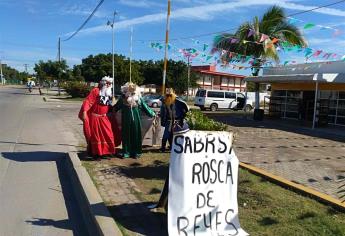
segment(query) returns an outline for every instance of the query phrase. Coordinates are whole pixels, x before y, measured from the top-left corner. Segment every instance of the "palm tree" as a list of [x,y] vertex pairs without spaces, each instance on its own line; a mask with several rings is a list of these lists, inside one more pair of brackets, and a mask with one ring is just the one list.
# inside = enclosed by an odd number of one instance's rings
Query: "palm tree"
[[[246,22],[239,26],[239,27],[234,34],[226,33],[216,36],[214,40],[214,49],[219,52],[226,51],[253,57],[254,59],[251,67],[253,76],[257,76],[259,72],[260,68],[267,59],[272,59],[276,62],[279,62],[279,57],[275,48],[286,42],[303,47],[307,45],[301,33],[297,27],[289,23],[282,8],[278,6],[273,6],[267,10],[267,11],[260,20],[256,15],[252,22]],[[222,55],[222,60],[232,60],[231,56],[233,56],[226,53]]]

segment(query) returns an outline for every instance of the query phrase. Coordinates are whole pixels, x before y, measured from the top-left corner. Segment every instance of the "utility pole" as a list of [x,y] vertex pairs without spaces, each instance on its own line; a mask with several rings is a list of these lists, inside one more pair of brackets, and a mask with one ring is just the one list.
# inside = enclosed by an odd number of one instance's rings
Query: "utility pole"
[[25,70],[26,74],[27,72],[27,70],[28,64],[24,64]]
[[61,58],[61,40],[59,36],[58,43],[58,70],[59,68],[58,73],[58,79],[57,83],[58,87],[58,96],[62,95],[61,94],[60,87],[60,74]]
[[1,84],[4,85],[4,82],[2,68],[2,62],[0,59],[0,72]]
[[61,58],[61,40],[59,36],[58,43],[58,61],[60,64]]
[[189,100],[189,91],[190,77],[190,55],[188,55],[187,59],[188,57],[188,68],[187,83],[187,103]]
[[132,78],[131,75],[132,71],[131,68],[132,54],[132,50],[133,46],[132,48],[133,34],[133,27],[131,27],[130,43],[130,83],[132,82]]
[[166,31],[165,48],[164,64],[163,73],[162,90],[162,95],[164,96],[166,92],[165,90],[166,86],[165,84],[166,80],[167,67],[168,47],[169,37],[170,19],[170,10],[171,2],[172,1],[168,0],[167,18],[166,25]]
[[112,22],[108,21],[107,24],[107,25],[111,26],[112,30],[112,70],[113,86],[113,94],[112,103],[115,104],[115,86],[114,69],[114,27],[115,17],[117,14],[116,9],[113,14],[113,18]]

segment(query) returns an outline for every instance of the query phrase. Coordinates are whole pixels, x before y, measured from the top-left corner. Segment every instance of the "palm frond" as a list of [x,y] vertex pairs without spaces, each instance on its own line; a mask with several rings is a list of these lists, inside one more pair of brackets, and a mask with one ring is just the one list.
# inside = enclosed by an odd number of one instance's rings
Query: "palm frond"
[[[293,44],[305,47],[307,44],[300,30],[296,27],[288,22],[285,16],[284,9],[278,6],[273,6],[266,11],[260,20],[256,15],[252,22],[245,22],[238,27],[234,34],[223,34],[214,40],[214,47],[218,49],[218,51],[225,50],[248,56],[252,56],[256,58],[256,63],[255,68],[267,59],[271,59],[279,63],[279,56],[277,53],[275,46],[270,39],[276,38],[282,41],[286,41]],[[264,42],[259,42],[262,34],[268,35],[270,38],[265,40]],[[229,38],[234,37],[240,40],[239,43],[233,44]],[[249,30],[254,30],[255,34],[248,36]]]
[[276,30],[277,31],[273,33],[280,39],[288,42],[294,44],[304,47],[307,46],[307,43],[304,38],[300,30],[295,26],[286,22],[283,23],[277,26]]

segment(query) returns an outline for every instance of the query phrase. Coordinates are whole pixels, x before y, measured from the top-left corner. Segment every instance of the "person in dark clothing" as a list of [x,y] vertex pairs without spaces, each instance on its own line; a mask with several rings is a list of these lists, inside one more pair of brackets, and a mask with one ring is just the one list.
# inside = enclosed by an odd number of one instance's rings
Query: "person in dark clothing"
[[187,113],[189,109],[187,104],[182,100],[176,97],[176,95],[172,89],[167,89],[167,91],[162,104],[160,112],[161,116],[161,124],[165,129],[163,135],[161,149],[162,152],[165,152],[167,143],[168,141],[171,148],[172,146],[173,133],[185,132],[189,130],[187,125],[184,120]]

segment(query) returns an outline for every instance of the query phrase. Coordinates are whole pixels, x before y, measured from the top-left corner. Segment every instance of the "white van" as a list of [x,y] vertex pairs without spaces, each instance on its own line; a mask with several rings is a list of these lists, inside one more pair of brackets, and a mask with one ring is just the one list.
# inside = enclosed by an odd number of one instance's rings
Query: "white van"
[[251,100],[245,97],[243,93],[233,91],[217,90],[199,89],[196,94],[195,99],[195,104],[193,105],[200,107],[201,110],[204,110],[208,108],[212,111],[216,111],[218,109],[224,109],[241,110],[250,111],[254,106],[254,101]]

